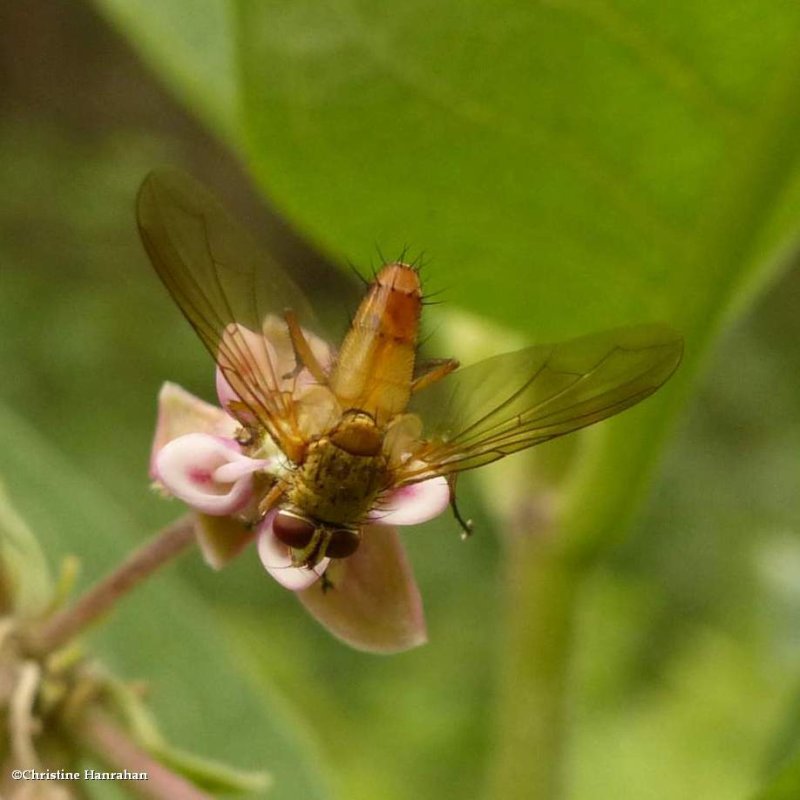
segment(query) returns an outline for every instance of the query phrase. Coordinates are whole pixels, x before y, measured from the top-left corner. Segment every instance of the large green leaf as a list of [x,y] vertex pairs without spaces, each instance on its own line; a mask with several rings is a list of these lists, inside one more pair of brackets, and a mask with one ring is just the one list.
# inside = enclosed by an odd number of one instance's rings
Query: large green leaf
[[[429,287],[447,289],[446,299],[546,340],[644,320],[669,322],[688,339],[687,360],[671,394],[676,400],[724,317],[775,272],[797,226],[800,191],[796,161],[800,139],[800,6],[781,0],[693,3],[685,0],[662,7],[634,0],[549,3],[408,2],[390,7],[367,0],[308,0],[298,3],[171,0],[130,4],[101,0],[182,98],[229,136],[230,143],[246,153],[258,181],[293,221],[332,252],[362,264],[372,259],[376,244],[390,257],[406,244],[429,255]],[[596,540],[619,519],[655,450],[670,397],[611,425],[586,473],[592,479],[602,462],[605,488],[591,515],[580,509]],[[204,74],[206,94],[199,104],[195,84]],[[236,53],[229,52],[231,28],[236,30]]]
[[204,0],[200,3],[184,2],[159,2],[155,0],[104,0],[96,5],[115,23],[130,33],[145,57],[155,65],[164,78],[175,86],[193,108],[213,130],[229,138],[239,135],[238,120],[238,82],[236,78],[233,28],[230,4],[227,0]]
[[[779,161],[783,180],[796,155],[798,139],[775,134],[798,125],[792,97],[776,97],[768,90],[775,79],[795,81],[784,56],[797,46],[798,9],[784,3],[671,4],[668,17],[649,4],[563,3],[405,3],[391,8],[372,2],[238,3],[242,101],[251,164],[265,187],[291,215],[333,250],[363,263],[377,242],[390,256],[406,243],[431,254],[431,283],[448,286],[448,300],[546,336],[662,316],[684,326],[717,302],[733,266],[715,252],[699,264],[697,259],[727,220],[746,209],[745,229],[725,230],[739,238],[776,208],[781,181],[774,181],[766,198],[756,185]],[[762,150],[742,156],[775,104],[780,113]]]
[[782,766],[775,776],[770,780],[762,790],[755,794],[753,800],[793,800],[800,795],[800,754],[794,753]]
[[[792,223],[781,187],[791,179],[797,148],[795,103],[772,84],[795,81],[791,61],[797,42],[800,8],[781,0],[670,4],[668,14],[655,4],[572,0],[561,4],[410,2],[390,8],[368,0],[307,0],[303,3],[202,1],[98,0],[185,101],[241,146],[247,144],[250,162],[265,187],[293,219],[339,254],[361,261],[372,256],[376,242],[389,256],[406,243],[431,255],[433,282],[448,285],[448,298],[536,332],[553,333],[662,315],[681,320],[705,300],[704,285],[716,294],[728,264],[696,261],[724,216],[740,214],[760,223],[779,212],[762,252]],[[749,164],[741,159],[768,117],[772,126]],[[771,172],[770,191],[752,191]],[[518,292],[520,279],[529,283],[530,292]]]
[[[682,331],[687,340],[686,360],[667,390],[592,435],[571,481],[560,524],[562,536],[580,556],[600,550],[620,528],[645,484],[665,430],[722,324],[743,307],[796,250],[800,202],[800,6],[787,0],[650,3],[639,0],[564,0],[560,2],[407,2],[390,5],[362,0],[243,0],[229,4],[237,36],[235,57],[223,67],[239,93],[231,118],[216,121],[279,209],[328,251],[363,265],[373,259],[376,244],[391,258],[405,245],[428,254],[428,287],[445,290],[447,302],[524,332],[527,339],[549,341],[629,323],[663,321]],[[533,587],[509,612],[517,620],[503,659],[512,665],[507,694],[516,711],[499,720],[511,737],[540,744],[520,720],[539,730],[546,746],[508,751],[524,773],[505,770],[509,791],[533,796],[550,775],[524,774],[528,761],[549,773],[557,772],[563,689],[575,576],[556,556],[551,565],[534,553],[518,559],[520,585]],[[200,114],[207,115],[169,62],[168,47],[152,57],[160,34],[144,15],[126,30],[179,95]],[[176,18],[190,11],[202,20],[204,3],[165,0]],[[212,25],[204,31],[213,52],[222,46]],[[196,74],[203,73],[205,54],[196,51]]]
[[[269,771],[275,780],[269,796],[276,798],[318,798],[326,796],[319,767],[314,762],[307,737],[281,698],[257,691],[233,654],[233,647],[219,625],[212,604],[199,602],[173,575],[156,576],[121,603],[112,616],[88,638],[89,645],[121,678],[146,680],[151,687],[150,703],[172,744],[239,767]],[[84,480],[31,426],[0,405],[0,472],[5,478],[9,491],[53,562],[70,553],[81,558],[83,586],[115,566],[128,551],[141,542],[148,532],[138,530],[128,515]]]

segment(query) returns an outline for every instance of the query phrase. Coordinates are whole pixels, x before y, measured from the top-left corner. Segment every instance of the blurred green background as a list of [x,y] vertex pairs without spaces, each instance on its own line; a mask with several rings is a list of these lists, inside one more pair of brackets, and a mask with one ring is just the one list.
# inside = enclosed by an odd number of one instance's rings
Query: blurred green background
[[[446,337],[450,310],[464,309],[533,341],[653,319],[670,322],[687,335],[687,360],[674,388],[609,431],[603,485],[615,504],[575,538],[603,556],[581,589],[568,716],[568,797],[575,800],[749,798],[793,749],[800,729],[800,282],[793,255],[799,213],[797,45],[800,12],[793,3],[678,4],[669,13],[643,3],[443,4],[409,3],[385,15],[371,3],[103,3],[93,6],[12,0],[0,8],[0,375],[0,470],[14,501],[45,542],[52,564],[76,552],[86,584],[181,509],[150,494],[146,473],[156,394],[165,379],[212,399],[212,365],[152,272],[138,242],[133,215],[134,193],[147,170],[162,163],[179,164],[209,184],[312,285],[325,269],[325,253],[343,272],[318,293],[346,319],[347,259],[367,270],[378,252],[427,251],[429,287],[445,291],[428,327]],[[503,546],[477,473],[462,482],[461,505],[477,520],[478,534],[462,545],[449,518],[405,532],[428,614],[430,644],[386,659],[354,652],[332,639],[247,556],[215,575],[193,553],[137,594],[97,637],[98,650],[126,677],[150,679],[165,729],[176,743],[242,766],[273,771],[275,798],[472,798],[481,792],[498,731],[494,706],[502,657]],[[646,503],[635,506],[662,439],[666,443]],[[312,252],[292,231],[316,243]]]

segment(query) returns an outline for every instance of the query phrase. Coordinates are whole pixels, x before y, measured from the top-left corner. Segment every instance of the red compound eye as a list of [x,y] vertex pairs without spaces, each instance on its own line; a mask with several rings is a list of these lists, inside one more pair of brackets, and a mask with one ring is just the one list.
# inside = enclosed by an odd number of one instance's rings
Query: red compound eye
[[308,546],[314,534],[316,528],[315,524],[308,520],[286,511],[279,511],[273,522],[273,531],[276,537],[284,544],[294,549],[302,549]]
[[325,555],[333,559],[339,559],[348,557],[354,553],[358,547],[360,542],[360,535],[357,531],[350,529],[335,529],[330,532],[330,538],[327,547],[325,551]]

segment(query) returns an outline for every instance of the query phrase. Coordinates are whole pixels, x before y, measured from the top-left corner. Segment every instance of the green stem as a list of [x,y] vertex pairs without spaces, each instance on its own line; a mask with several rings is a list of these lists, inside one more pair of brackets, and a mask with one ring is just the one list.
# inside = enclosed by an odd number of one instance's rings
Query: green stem
[[760,107],[732,142],[728,158],[736,166],[726,170],[725,179],[700,227],[691,266],[694,270],[715,271],[719,280],[707,282],[715,292],[687,300],[683,330],[690,345],[685,363],[671,389],[624,419],[607,424],[601,434],[595,433],[566,494],[558,522],[541,534],[530,524],[510,543],[507,581],[506,640],[502,649],[497,747],[490,786],[492,800],[558,800],[564,793],[562,774],[567,720],[567,693],[575,615],[580,587],[589,569],[618,537],[651,471],[659,445],[705,349],[733,310],[738,310],[770,271],[758,259],[761,238],[794,172],[800,133],[800,48],[790,47],[784,64],[766,90]]
[[506,583],[507,625],[501,666],[498,727],[500,731],[490,781],[490,797],[499,800],[555,800],[563,795],[563,751],[566,727],[567,689],[576,605],[580,575],[547,536],[520,535],[509,544]]
[[78,738],[96,753],[98,757],[115,771],[127,770],[132,773],[146,773],[147,780],[129,781],[124,784],[129,791],[147,800],[212,800],[212,796],[199,789],[183,777],[170,770],[132,742],[128,735],[109,718],[98,712],[91,712],[79,728]]

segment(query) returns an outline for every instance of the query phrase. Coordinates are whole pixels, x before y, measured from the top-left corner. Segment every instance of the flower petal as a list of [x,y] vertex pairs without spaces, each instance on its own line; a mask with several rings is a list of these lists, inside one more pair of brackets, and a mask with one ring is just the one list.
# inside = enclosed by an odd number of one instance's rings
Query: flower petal
[[239,424],[222,410],[198,398],[175,384],[167,382],[163,384],[158,397],[158,412],[156,428],[151,452],[150,473],[152,478],[156,478],[155,467],[156,457],[162,448],[169,442],[185,434],[198,432],[227,437],[233,437]]
[[213,473],[213,478],[216,482],[227,483],[235,482],[243,477],[251,475],[254,471],[259,470],[273,474],[281,470],[282,460],[276,457],[265,459],[253,459],[245,456],[241,456],[217,468]]
[[440,476],[424,481],[400,487],[380,499],[369,515],[370,520],[376,524],[389,525],[413,525],[428,521],[442,513],[447,507],[450,501],[450,488],[446,478]]
[[321,577],[330,563],[330,559],[324,558],[312,568],[293,566],[290,548],[278,540],[274,534],[272,526],[277,510],[271,510],[258,528],[258,553],[264,567],[276,581],[286,588],[295,591],[306,589]]
[[[326,386],[306,382],[303,386],[295,389],[294,396],[294,407],[297,420],[297,426],[306,438],[311,439],[322,435],[331,429],[341,416],[342,410],[333,392]],[[299,381],[307,371],[305,370],[298,378]]]
[[[265,317],[262,327],[264,336],[274,348],[277,356],[277,368],[280,375],[292,374],[296,367],[296,360],[294,348],[284,318],[272,314]],[[331,347],[322,339],[307,329],[302,327],[302,332],[315,358],[325,372],[329,372],[333,362],[333,353]],[[307,369],[302,369],[297,376],[294,388],[296,389],[315,382]],[[282,387],[287,389],[291,387],[294,378],[289,378]]]
[[[223,332],[222,345],[217,356],[219,366],[236,371],[237,365],[231,362],[228,354],[246,354],[247,366],[254,375],[262,376],[259,381],[268,387],[278,386],[280,390],[295,392],[316,385],[316,381],[306,367],[296,372],[296,358],[293,345],[284,318],[269,314],[263,321],[262,336],[238,323],[230,323]],[[241,385],[242,397],[233,389],[224,371],[218,366],[216,373],[216,385],[219,402],[223,408],[228,409],[231,402],[243,402],[258,405],[258,398],[253,398],[247,388]],[[333,354],[330,347],[321,339],[309,331],[302,329],[311,350],[323,370],[327,372],[333,362]],[[251,411],[238,408],[232,413],[244,424],[250,424],[255,421]]]
[[[272,344],[264,337],[238,323],[230,323],[223,332],[221,344],[217,354],[216,386],[220,405],[228,411],[231,401],[242,402],[251,407],[257,408],[260,404],[259,399],[245,386],[241,385],[241,393],[234,390],[226,376],[230,372],[237,374],[242,367],[242,360],[251,376],[250,387],[255,384],[273,388],[275,381],[280,382],[280,374],[278,370],[278,357]],[[254,420],[252,413],[245,409],[236,409],[232,414],[244,424],[251,424]],[[235,359],[231,360],[231,354],[236,355]]]
[[[201,433],[190,433],[173,440],[164,446],[156,456],[155,467],[157,477],[170,493],[195,509],[208,514],[221,516],[234,513],[246,505],[252,494],[252,472],[263,468],[269,462],[248,458],[240,453],[238,444],[234,441]],[[217,476],[219,469],[233,463],[244,467],[238,470],[238,476],[231,480],[220,480]]]
[[216,570],[220,569],[242,552],[245,547],[255,538],[255,532],[233,516],[212,516],[198,512],[195,522],[195,532],[198,544],[204,559],[209,566]]
[[367,525],[362,529],[362,543],[351,557],[331,562],[326,574],[333,586],[324,592],[319,583],[299,593],[298,597],[312,615],[335,636],[356,649],[385,654],[406,650],[426,643],[427,635],[421,598],[408,560],[396,530],[389,526]]
[[[215,385],[219,404],[223,409],[227,409],[229,403],[239,401],[238,395],[234,391],[225,377],[221,369],[217,366],[215,372]],[[247,422],[254,422],[252,418],[247,420]],[[241,417],[244,412],[238,414]],[[251,417],[253,416],[248,414]]]

